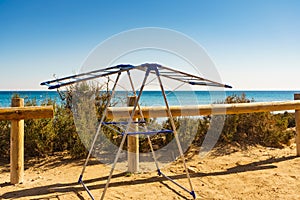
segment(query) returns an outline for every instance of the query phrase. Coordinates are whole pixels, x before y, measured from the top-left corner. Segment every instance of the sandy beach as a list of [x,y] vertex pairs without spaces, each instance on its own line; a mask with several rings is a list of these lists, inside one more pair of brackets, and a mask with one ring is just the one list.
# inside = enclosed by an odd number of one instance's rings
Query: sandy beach
[[[192,148],[187,155],[187,161],[195,190],[198,199],[212,199],[216,200],[235,199],[300,199],[300,192],[298,188],[300,187],[300,157],[295,157],[295,143],[282,149],[259,147],[251,147],[246,150],[241,150],[235,147],[222,147],[216,149],[208,156],[204,158],[198,157],[198,148]],[[77,180],[82,168],[83,160],[73,160],[63,154],[58,154],[46,158],[36,159],[32,159],[26,162],[24,183],[16,185],[9,185],[9,165],[2,162],[0,166],[0,199],[68,199],[90,199],[87,193],[81,185],[77,184]],[[106,199],[191,199],[191,195],[179,188],[169,181],[161,177],[158,177],[156,172],[135,174],[129,176],[125,173],[116,171],[106,194]],[[90,163],[84,176],[85,183],[88,185],[96,199],[99,199],[107,178],[110,169],[109,167],[99,163],[95,160]],[[185,177],[182,163],[176,161],[163,169],[165,173],[178,182],[188,187],[188,183]]]

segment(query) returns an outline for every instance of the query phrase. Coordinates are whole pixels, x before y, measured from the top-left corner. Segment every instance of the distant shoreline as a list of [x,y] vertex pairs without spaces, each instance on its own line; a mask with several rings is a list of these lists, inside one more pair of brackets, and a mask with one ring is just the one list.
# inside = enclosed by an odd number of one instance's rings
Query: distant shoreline
[[[225,91],[231,92],[229,91],[235,92],[233,91],[240,92],[244,92],[242,91],[249,92],[286,92],[284,91],[291,92],[296,92],[300,93],[300,90],[288,89],[225,89],[223,90],[210,90],[213,91]],[[43,89],[37,90],[39,89],[20,89],[22,90],[16,89],[10,89],[12,90],[5,89],[1,90],[0,88],[0,92],[48,92],[58,92],[55,90]],[[191,91],[197,91],[201,92],[206,91],[210,91],[208,90],[176,90],[176,92]],[[145,89],[144,91],[150,91],[148,92],[155,91],[161,91],[159,90],[149,90]],[[66,90],[61,90],[64,91]],[[120,91],[122,90],[117,90]],[[166,91],[168,91],[167,89]]]

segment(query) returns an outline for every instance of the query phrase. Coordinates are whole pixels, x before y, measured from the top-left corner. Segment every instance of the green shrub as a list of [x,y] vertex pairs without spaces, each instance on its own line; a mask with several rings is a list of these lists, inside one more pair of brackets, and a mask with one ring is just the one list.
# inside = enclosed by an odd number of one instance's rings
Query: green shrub
[[[25,156],[41,156],[54,153],[60,151],[67,151],[74,157],[79,157],[85,154],[85,150],[77,133],[73,120],[73,116],[71,111],[68,105],[64,104],[58,105],[54,102],[50,100],[46,100],[42,105],[53,105],[55,109],[54,110],[54,119],[25,120]],[[34,99],[26,102],[26,106],[36,106],[36,102]]]
[[[265,146],[274,147],[281,147],[285,144],[288,144],[290,140],[295,134],[291,131],[285,131],[291,125],[294,120],[291,116],[287,114],[281,115],[275,115],[269,112],[261,112],[259,113],[240,114],[230,115],[226,115],[226,118],[224,126],[219,142],[224,143],[232,143],[236,142],[244,145],[249,144],[253,145],[258,144]],[[231,96],[226,98],[225,103],[248,103],[253,101],[246,98],[244,94],[241,96]]]
[[8,121],[1,121],[0,119],[0,154],[2,158],[7,159],[9,158],[10,140],[10,122]]

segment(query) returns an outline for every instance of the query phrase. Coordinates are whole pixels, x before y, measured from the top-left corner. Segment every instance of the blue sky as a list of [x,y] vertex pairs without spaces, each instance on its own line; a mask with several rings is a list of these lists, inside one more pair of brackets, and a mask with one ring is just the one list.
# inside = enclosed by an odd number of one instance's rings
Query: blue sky
[[44,0],[0,0],[0,90],[25,90],[32,89],[36,90],[45,89],[39,86],[40,82],[51,79],[53,74],[60,76],[72,74],[78,71],[83,61],[94,47],[109,37],[120,32],[135,28],[150,27],[160,27],[176,30],[192,38],[204,47],[215,63],[223,81],[234,86],[234,89],[275,90],[300,90],[300,1],[296,0],[206,0],[192,0],[186,1],[180,0],[161,1],[157,0],[145,1],[113,1]]

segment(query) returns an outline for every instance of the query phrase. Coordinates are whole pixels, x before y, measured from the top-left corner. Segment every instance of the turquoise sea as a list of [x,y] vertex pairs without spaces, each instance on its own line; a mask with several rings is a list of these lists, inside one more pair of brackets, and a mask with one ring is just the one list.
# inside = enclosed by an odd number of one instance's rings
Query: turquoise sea
[[[206,104],[223,101],[226,96],[238,95],[245,94],[247,98],[256,102],[282,101],[293,100],[295,93],[300,93],[300,91],[239,91],[229,90],[225,92],[213,91],[215,92],[201,91],[186,91],[166,92],[168,101],[170,105],[185,105]],[[55,91],[0,91],[0,107],[10,107],[11,98],[14,94],[18,94],[18,95],[26,100],[36,99],[37,104],[41,104],[45,99],[50,98],[58,103],[62,103],[59,94]],[[160,91],[144,91],[140,101],[141,105],[154,106],[163,105],[163,98]],[[126,99],[126,95],[131,95],[125,92],[117,92],[116,95],[118,98],[116,99]]]

